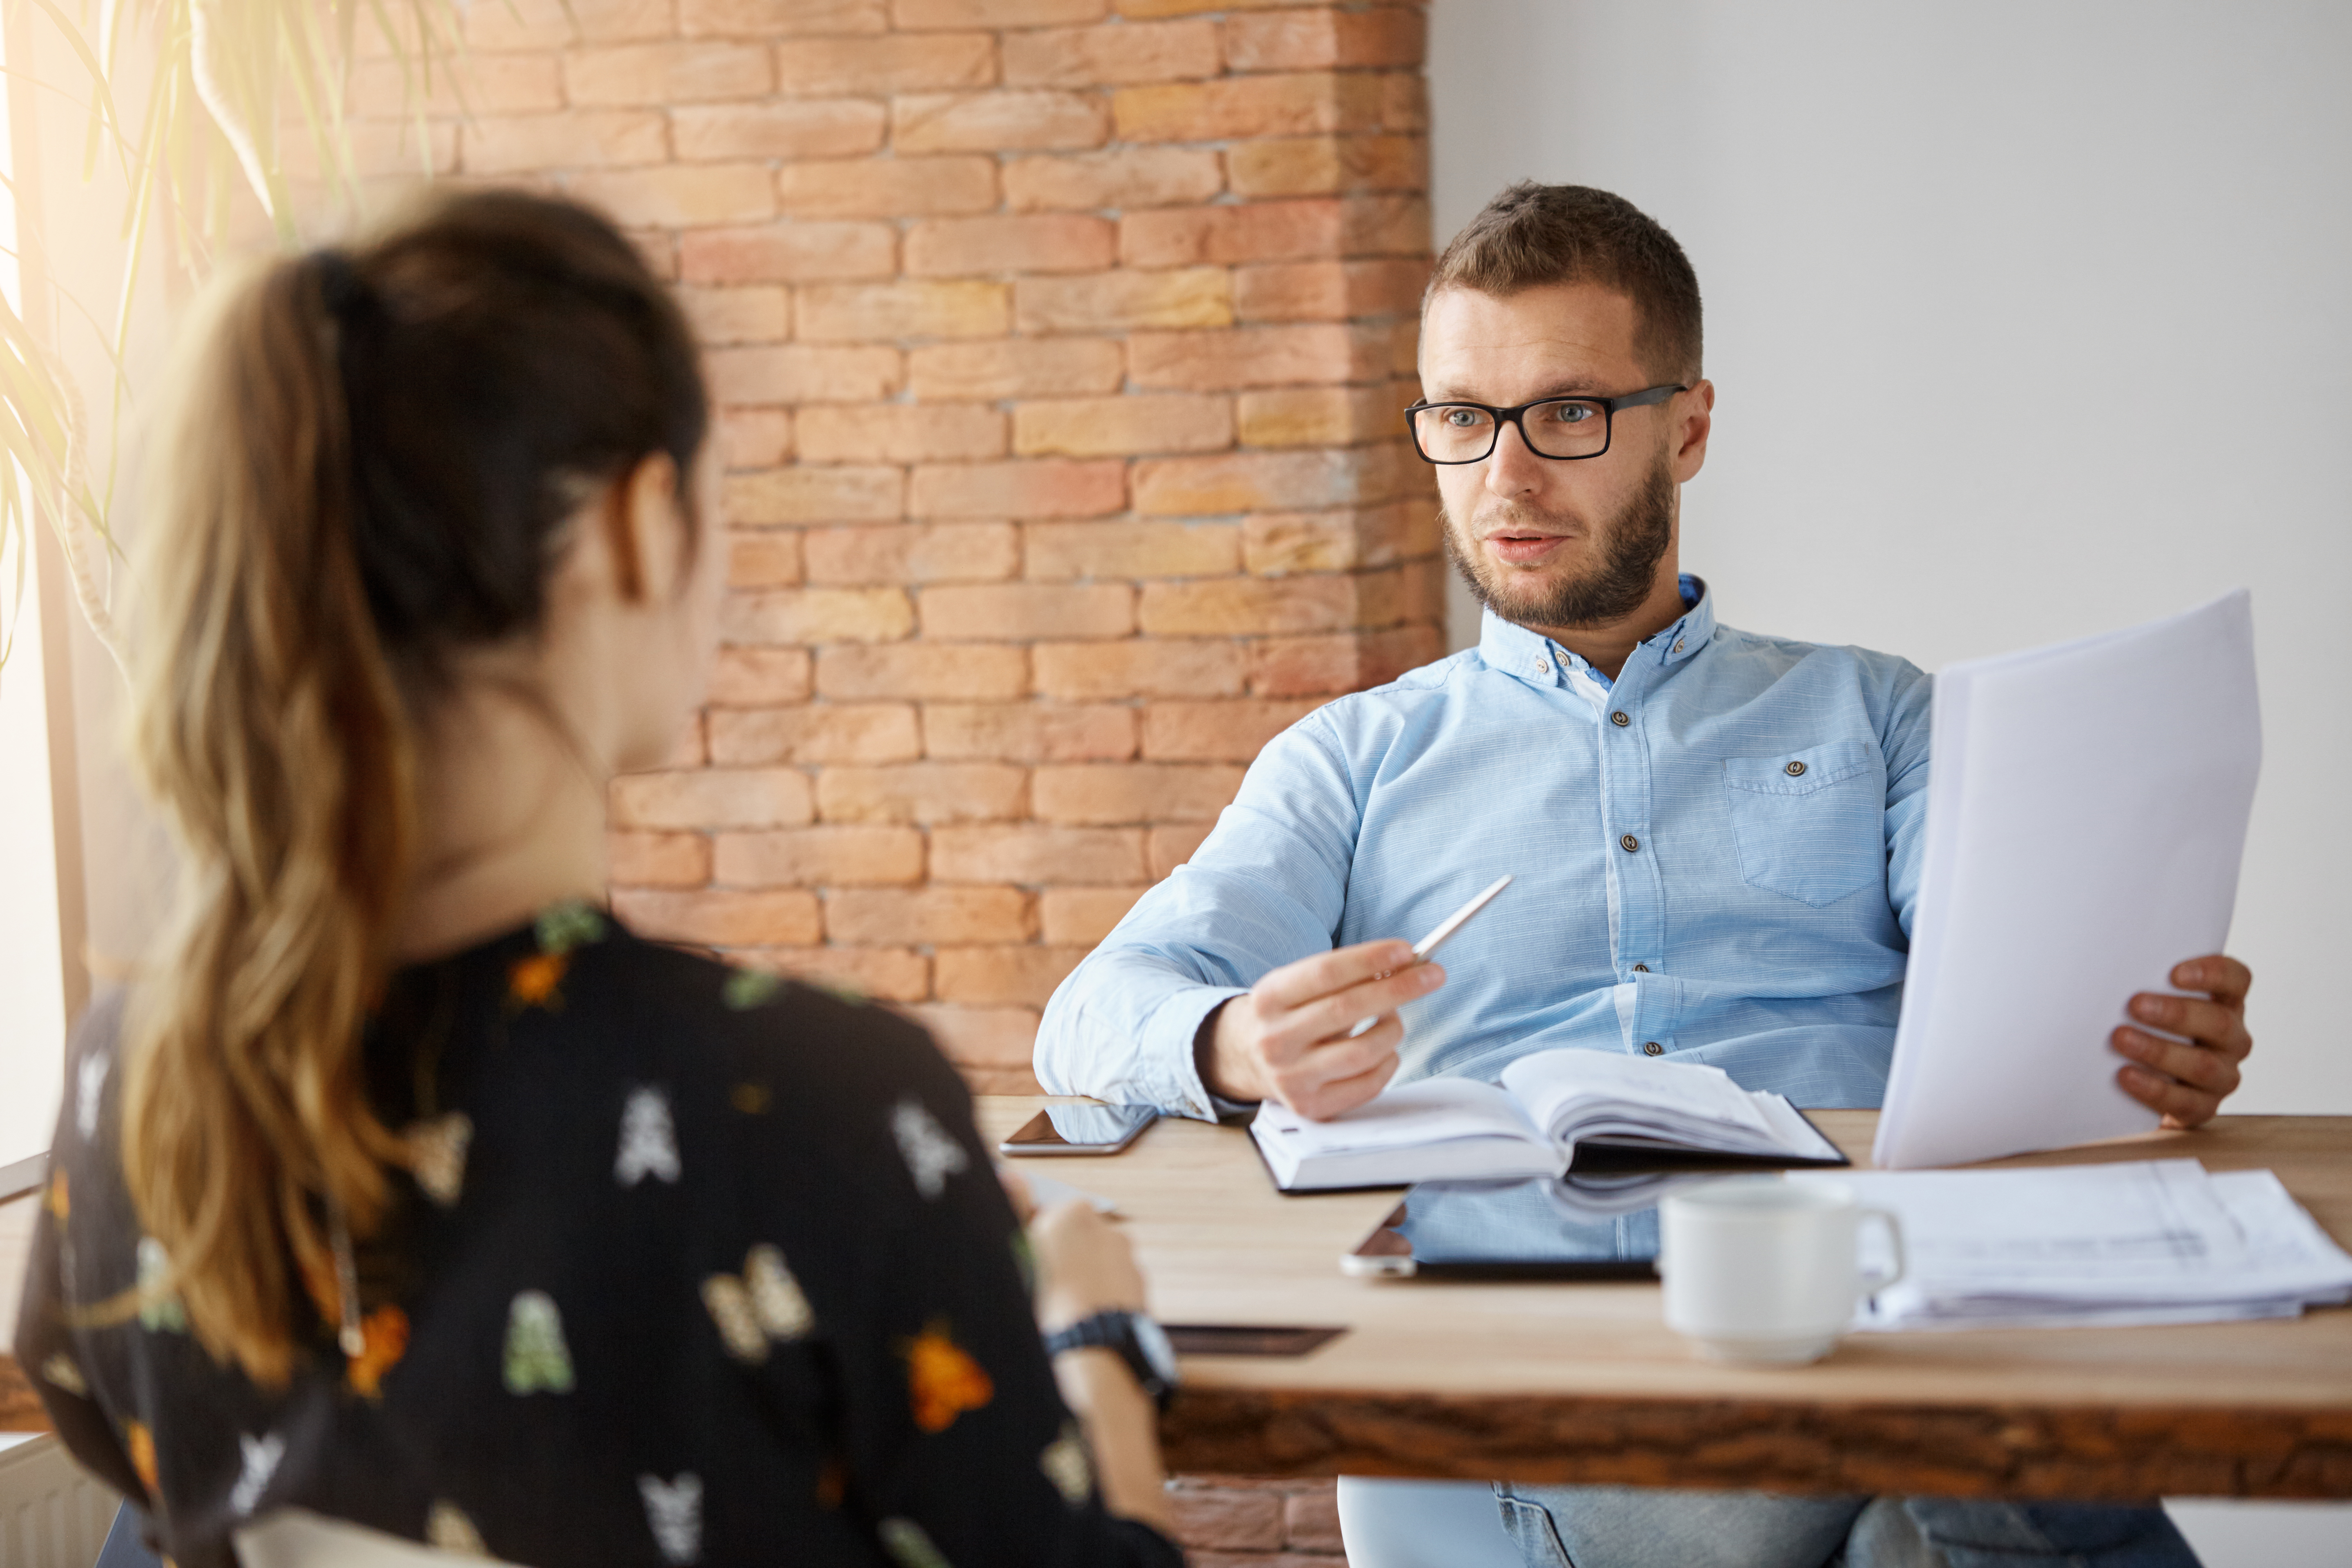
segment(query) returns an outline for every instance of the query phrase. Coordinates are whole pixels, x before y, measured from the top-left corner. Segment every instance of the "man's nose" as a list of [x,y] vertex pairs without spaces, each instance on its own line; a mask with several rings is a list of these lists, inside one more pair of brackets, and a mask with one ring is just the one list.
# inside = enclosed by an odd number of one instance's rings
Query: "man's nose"
[[1485,462],[1484,487],[1498,496],[1517,496],[1528,494],[1543,487],[1548,461],[1529,449],[1518,424],[1510,421],[1498,431],[1496,447]]

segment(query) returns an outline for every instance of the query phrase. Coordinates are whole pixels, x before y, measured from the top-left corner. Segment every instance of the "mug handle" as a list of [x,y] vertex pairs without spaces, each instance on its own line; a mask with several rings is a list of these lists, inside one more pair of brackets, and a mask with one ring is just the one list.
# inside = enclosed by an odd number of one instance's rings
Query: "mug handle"
[[1874,1219],[1883,1223],[1894,1257],[1892,1272],[1867,1277],[1863,1281],[1863,1296],[1872,1295],[1901,1280],[1908,1270],[1900,1222],[1895,1214],[1882,1209],[1864,1208],[1859,1211],[1859,1219],[1865,1221]]

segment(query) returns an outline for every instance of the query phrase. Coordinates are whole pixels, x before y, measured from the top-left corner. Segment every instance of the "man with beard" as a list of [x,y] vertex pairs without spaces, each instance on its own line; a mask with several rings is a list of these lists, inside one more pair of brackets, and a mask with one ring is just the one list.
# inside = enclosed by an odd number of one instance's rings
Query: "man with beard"
[[[1677,242],[1622,198],[1587,188],[1520,184],[1498,195],[1445,249],[1424,296],[1420,369],[1424,395],[1406,415],[1418,451],[1438,468],[1446,552],[1486,606],[1478,647],[1319,709],[1269,743],[1192,859],[1145,896],[1052,998],[1036,1040],[1036,1071],[1045,1088],[1210,1119],[1269,1096],[1318,1119],[1362,1104],[1391,1080],[1453,1073],[1491,1079],[1520,1055],[1563,1046],[1708,1065],[1805,1107],[1876,1107],[1886,1085],[1918,879],[1928,765],[1930,681],[1894,656],[1759,636],[1719,626],[1706,584],[1678,569],[1678,491],[1703,466],[1715,395],[1701,373],[1700,291]],[[2082,1551],[2112,1566],[2194,1562],[2158,1510],[2091,1508],[1826,1500],[1522,1488],[1503,1508],[1530,1563],[1819,1564],[1843,1546],[1856,1567],[1920,1532],[1985,1564],[2011,1551]],[[2137,994],[2111,1038],[2124,1089],[2184,1127],[2208,1121],[2240,1081],[2247,970],[2209,954],[2171,972],[2181,995]],[[1435,1006],[1446,969],[1412,963],[1408,942],[1505,872],[1517,882],[1448,948],[1455,981]]]

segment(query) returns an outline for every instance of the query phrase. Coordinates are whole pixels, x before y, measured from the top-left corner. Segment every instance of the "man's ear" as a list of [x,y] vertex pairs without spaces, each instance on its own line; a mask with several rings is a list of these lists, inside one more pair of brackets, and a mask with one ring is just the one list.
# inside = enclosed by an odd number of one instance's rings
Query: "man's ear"
[[675,596],[687,569],[688,538],[677,467],[669,454],[656,452],[646,457],[611,487],[604,505],[608,544],[612,553],[615,585],[624,599],[633,603]]
[[1711,429],[1711,415],[1716,393],[1711,382],[1702,378],[1674,402],[1678,415],[1673,436],[1672,473],[1676,483],[1688,482],[1703,467]]

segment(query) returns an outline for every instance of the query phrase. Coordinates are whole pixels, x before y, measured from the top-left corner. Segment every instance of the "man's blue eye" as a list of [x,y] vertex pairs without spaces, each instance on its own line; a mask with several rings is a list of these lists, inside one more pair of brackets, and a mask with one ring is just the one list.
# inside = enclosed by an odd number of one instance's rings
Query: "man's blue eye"
[[1571,425],[1586,422],[1595,416],[1596,411],[1589,405],[1579,403],[1560,403],[1549,405],[1543,412],[1544,416],[1555,422]]
[[1456,428],[1472,428],[1485,422],[1486,416],[1482,410],[1458,406],[1446,409],[1444,415],[1444,422]]

